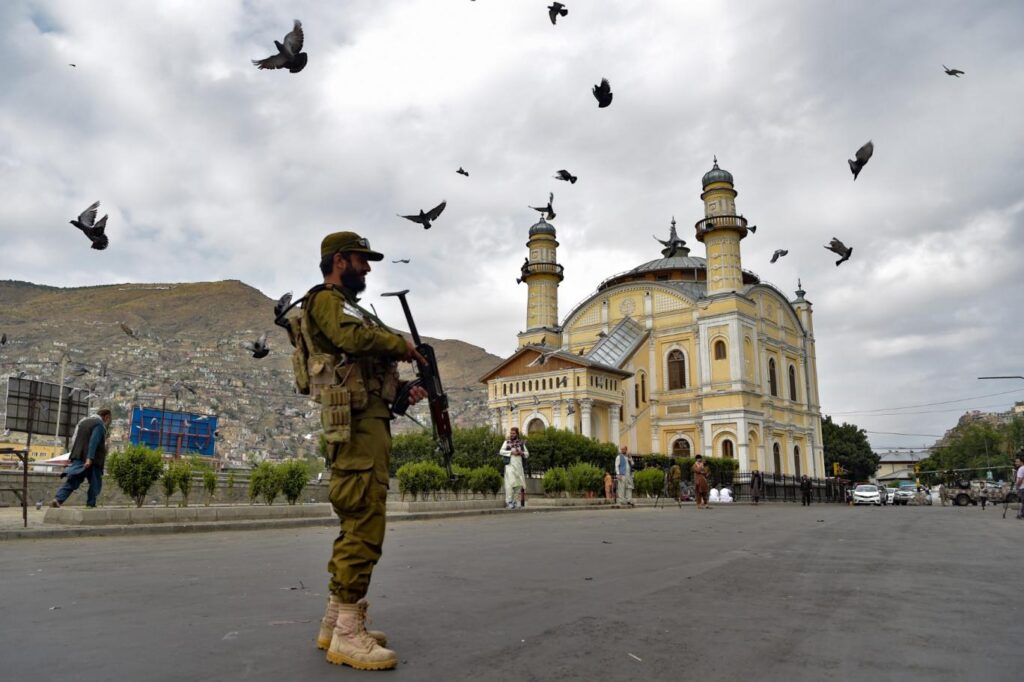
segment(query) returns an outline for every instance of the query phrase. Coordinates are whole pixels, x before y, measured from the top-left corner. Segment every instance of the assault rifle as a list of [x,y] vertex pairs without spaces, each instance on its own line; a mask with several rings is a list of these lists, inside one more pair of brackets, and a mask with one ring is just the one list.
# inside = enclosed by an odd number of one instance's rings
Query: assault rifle
[[397,415],[404,415],[409,407],[409,392],[415,386],[421,386],[427,391],[434,440],[443,457],[444,464],[449,480],[455,480],[451,464],[454,448],[450,418],[448,412],[448,399],[441,382],[435,352],[431,346],[422,342],[418,332],[405,296],[408,290],[381,294],[385,296],[395,296],[400,300],[416,350],[427,360],[426,366],[415,362],[417,378],[403,386],[396,397],[391,410]]

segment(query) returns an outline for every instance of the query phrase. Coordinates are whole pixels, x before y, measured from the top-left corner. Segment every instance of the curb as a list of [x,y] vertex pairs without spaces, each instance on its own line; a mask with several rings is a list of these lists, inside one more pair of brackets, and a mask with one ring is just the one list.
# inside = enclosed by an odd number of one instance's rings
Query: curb
[[[336,516],[322,517],[241,521],[115,525],[89,527],[49,528],[0,530],[0,542],[14,540],[154,535],[226,531],[242,531],[316,527],[334,527],[337,523]],[[398,512],[386,515],[387,522],[415,521],[503,514],[510,514],[509,510],[501,508],[477,510],[442,510],[430,512]],[[540,507],[527,508],[526,513],[540,513],[601,510],[616,508],[608,505]],[[511,514],[523,514],[521,510]]]

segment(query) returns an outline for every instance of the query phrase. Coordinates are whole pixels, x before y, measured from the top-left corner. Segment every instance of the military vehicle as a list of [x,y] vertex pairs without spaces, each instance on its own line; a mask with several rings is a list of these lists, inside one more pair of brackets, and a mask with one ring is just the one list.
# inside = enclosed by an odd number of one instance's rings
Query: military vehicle
[[1012,490],[1010,482],[996,483],[982,479],[975,479],[970,481],[962,480],[951,486],[947,490],[950,501],[956,506],[979,505],[980,493],[983,487],[986,489],[989,504],[1015,503],[1019,501],[1018,493]]

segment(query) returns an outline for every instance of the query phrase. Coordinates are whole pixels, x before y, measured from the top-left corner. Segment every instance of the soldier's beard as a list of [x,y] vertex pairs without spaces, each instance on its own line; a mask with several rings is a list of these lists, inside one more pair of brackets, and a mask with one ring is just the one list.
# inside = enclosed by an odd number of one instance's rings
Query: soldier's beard
[[353,271],[346,271],[341,274],[341,281],[344,287],[353,293],[359,293],[366,289],[365,277]]

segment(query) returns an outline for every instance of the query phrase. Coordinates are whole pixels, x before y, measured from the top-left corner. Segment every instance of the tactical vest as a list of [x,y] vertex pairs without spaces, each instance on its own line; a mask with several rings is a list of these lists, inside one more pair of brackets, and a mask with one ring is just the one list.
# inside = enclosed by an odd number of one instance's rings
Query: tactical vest
[[[330,288],[319,284],[308,292],[301,305],[301,313],[287,317],[289,338],[294,348],[292,361],[297,391],[322,404],[321,418],[325,436],[330,443],[345,444],[350,440],[352,415],[368,408],[371,396],[380,397],[389,407],[397,394],[399,383],[397,363],[378,357],[326,352],[315,343],[312,333],[315,323],[309,314],[314,297]],[[361,320],[366,327],[386,328],[378,318],[342,296],[345,313]]]

